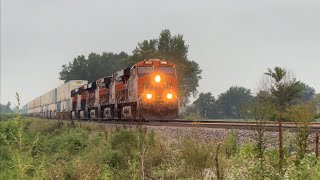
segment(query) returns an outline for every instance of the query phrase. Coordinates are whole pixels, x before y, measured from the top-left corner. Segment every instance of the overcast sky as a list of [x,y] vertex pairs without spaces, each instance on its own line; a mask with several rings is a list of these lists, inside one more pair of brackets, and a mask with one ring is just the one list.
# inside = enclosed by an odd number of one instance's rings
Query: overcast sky
[[1,103],[15,102],[15,91],[21,94],[23,104],[63,83],[59,78],[59,73],[62,65],[71,61],[78,55],[87,55],[91,52],[117,52],[124,51],[131,54],[137,43],[146,39],[157,38],[163,29],[168,29],[174,34],[183,34],[186,42],[189,46],[189,58],[199,63],[203,71],[200,83],[199,92],[211,92],[216,96],[233,85],[243,86],[256,92],[259,81],[267,68],[277,66],[286,67],[295,73],[297,78],[313,87],[320,93],[320,0],[313,0],[205,0],[142,0],[138,1],[130,0],[125,1],[117,0],[113,1],[97,0],[84,1],[80,0],[1,0]]

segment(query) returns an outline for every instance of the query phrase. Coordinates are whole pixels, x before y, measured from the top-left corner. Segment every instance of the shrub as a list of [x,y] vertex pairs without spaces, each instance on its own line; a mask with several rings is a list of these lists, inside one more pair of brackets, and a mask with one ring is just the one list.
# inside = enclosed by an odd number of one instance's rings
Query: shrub
[[52,121],[36,119],[34,120],[28,122],[30,122],[27,128],[28,133],[34,134],[38,133],[45,134],[49,134],[57,131],[60,127],[58,122],[56,121]]
[[42,155],[41,142],[38,134],[32,136],[26,132],[26,128],[30,121],[26,121],[21,115],[17,115],[12,119],[1,123],[0,128],[1,142],[1,146],[3,146],[1,150],[1,163],[3,166],[1,168],[2,179],[20,179],[39,178],[43,173],[44,168],[43,166],[44,162],[44,158]]
[[51,135],[50,139],[46,141],[47,153],[51,154],[53,153],[62,152],[66,152],[72,154],[78,154],[84,150],[87,146],[88,135],[85,130],[84,130],[80,128],[76,129],[70,129],[69,132],[64,129],[62,129],[60,134]]
[[137,134],[132,131],[128,130],[119,129],[111,136],[110,143],[110,149],[107,156],[107,164],[111,167],[112,171],[111,170],[112,175],[120,179],[134,179],[135,176],[140,177],[140,171],[138,167],[139,163],[138,139]]
[[293,163],[289,169],[289,170],[288,174],[290,178],[288,179],[309,179],[316,180],[320,179],[320,160],[316,160],[315,156],[309,154],[303,158],[297,166],[296,165],[295,167]]
[[233,156],[238,152],[238,148],[237,135],[235,131],[231,131],[224,139],[223,143],[224,149],[225,152],[228,158],[231,158],[229,157]]
[[203,179],[205,174],[205,169],[211,168],[213,163],[213,154],[214,154],[212,150],[213,146],[207,143],[202,142],[200,141],[188,139],[184,139],[181,143],[181,157],[184,161],[186,170],[187,170],[188,175],[189,175],[194,178],[199,178]]
[[17,114],[9,113],[0,113],[0,121],[12,120],[16,115]]

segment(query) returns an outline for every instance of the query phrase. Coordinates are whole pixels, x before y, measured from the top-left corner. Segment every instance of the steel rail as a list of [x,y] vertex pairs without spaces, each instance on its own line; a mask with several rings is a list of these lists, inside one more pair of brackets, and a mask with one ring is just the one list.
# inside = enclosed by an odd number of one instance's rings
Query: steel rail
[[[200,121],[178,120],[180,119],[167,121],[162,120],[156,121],[144,121],[123,119],[121,120],[72,120],[68,120],[63,120],[66,121],[87,122],[90,123],[100,123],[114,125],[120,125],[127,126],[125,125],[144,126],[158,126],[185,127],[189,127],[212,128],[235,129],[241,129],[254,130],[258,127],[262,125],[265,130],[270,131],[278,131],[278,122],[266,122],[262,124],[252,121],[226,121],[222,120],[214,121]],[[286,122],[282,124],[284,130],[296,131],[299,128],[305,127],[303,123],[300,123]],[[320,131],[320,122],[311,122],[307,127],[311,132],[315,132]],[[53,120],[58,120],[57,118]]]

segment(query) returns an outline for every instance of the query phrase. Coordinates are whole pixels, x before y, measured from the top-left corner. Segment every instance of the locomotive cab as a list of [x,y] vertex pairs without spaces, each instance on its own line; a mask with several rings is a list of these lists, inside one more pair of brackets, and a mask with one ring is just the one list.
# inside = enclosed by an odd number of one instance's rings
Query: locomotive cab
[[178,114],[179,101],[177,93],[178,93],[178,84],[175,66],[175,64],[167,61],[163,61],[156,59],[151,60],[143,61],[135,65],[136,66],[138,87],[138,108],[139,114],[142,118],[150,120],[168,120],[175,119]]

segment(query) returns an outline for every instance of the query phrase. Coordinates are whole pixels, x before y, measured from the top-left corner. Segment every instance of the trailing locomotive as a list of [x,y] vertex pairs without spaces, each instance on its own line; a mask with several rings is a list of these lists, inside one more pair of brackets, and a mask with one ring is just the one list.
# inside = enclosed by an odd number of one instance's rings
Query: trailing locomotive
[[[175,64],[168,61],[156,59],[150,59],[139,62],[132,66],[118,71],[109,76],[104,77],[90,83],[83,84],[71,90],[69,104],[69,117],[72,119],[134,119],[157,120],[169,120],[174,119],[178,116],[179,100],[177,95],[178,93],[178,83]],[[60,112],[58,112],[56,118],[60,118],[58,114],[65,114]],[[44,113],[40,114],[45,117]]]

